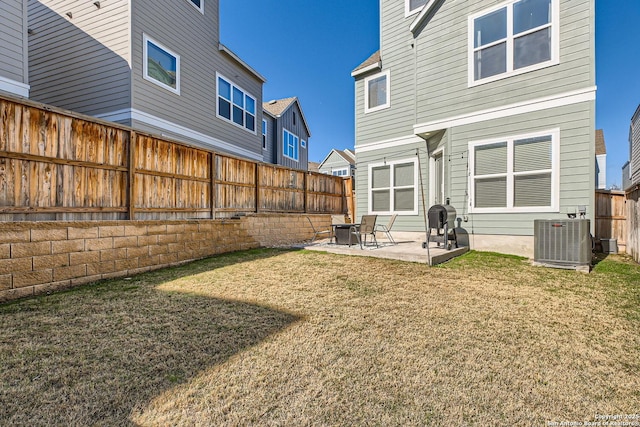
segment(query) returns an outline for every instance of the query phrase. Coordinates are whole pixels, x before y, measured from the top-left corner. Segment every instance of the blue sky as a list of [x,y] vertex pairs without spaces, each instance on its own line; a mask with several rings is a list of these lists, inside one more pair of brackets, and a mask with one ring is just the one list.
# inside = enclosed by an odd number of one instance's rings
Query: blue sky
[[[221,41],[267,79],[264,89],[264,100],[298,96],[311,130],[310,148],[310,161],[321,161],[332,148],[352,148],[354,141],[354,84],[350,72],[379,47],[379,0],[220,0]],[[621,167],[628,159],[628,132],[630,119],[640,101],[640,0],[596,0],[596,68],[598,89],[596,108],[596,127],[604,129],[607,151],[607,185],[621,185]]]

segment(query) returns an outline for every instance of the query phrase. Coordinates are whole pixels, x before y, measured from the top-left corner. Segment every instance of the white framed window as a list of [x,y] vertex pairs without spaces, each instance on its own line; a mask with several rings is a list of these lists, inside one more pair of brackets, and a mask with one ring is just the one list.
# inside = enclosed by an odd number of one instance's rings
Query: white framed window
[[283,129],[283,155],[288,158],[297,161],[299,160],[299,139],[296,135],[285,129]]
[[405,0],[405,17],[407,17],[420,11],[425,4],[426,4],[428,0]]
[[469,142],[470,183],[470,213],[554,212],[559,212],[559,129],[483,141]]
[[300,143],[302,148],[306,148],[307,144],[305,140],[301,140]]
[[143,78],[178,95],[180,94],[180,56],[149,37],[143,33]]
[[263,150],[266,150],[267,148],[267,122],[264,118],[262,121],[262,146]]
[[364,99],[365,113],[368,113],[384,109],[390,107],[390,69],[366,78],[364,82],[365,100]]
[[469,86],[494,81],[511,76],[554,65],[559,64],[559,0],[511,0],[500,5],[469,17],[469,38],[468,42],[469,58]]
[[203,14],[204,14],[204,4],[205,0],[187,0],[188,2]]
[[337,176],[349,176],[349,173],[348,168],[345,168],[341,169],[333,169],[332,171],[332,175]]
[[373,164],[368,165],[368,173],[369,177],[368,184],[368,210],[370,214],[385,214],[418,215],[418,165],[416,157],[410,159]]
[[218,117],[255,134],[256,132],[256,99],[241,88],[237,86],[228,79],[216,73],[217,81],[217,91],[218,97],[217,108],[217,115]]

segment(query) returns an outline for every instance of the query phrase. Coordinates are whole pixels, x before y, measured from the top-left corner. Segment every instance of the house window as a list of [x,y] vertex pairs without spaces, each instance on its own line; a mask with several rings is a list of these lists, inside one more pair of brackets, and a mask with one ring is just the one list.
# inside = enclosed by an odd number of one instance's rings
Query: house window
[[177,94],[180,94],[180,57],[168,49],[145,35],[143,35],[143,77],[147,80]]
[[417,208],[418,204],[417,193],[417,175],[418,167],[416,158],[415,159],[403,160],[369,165],[369,213],[374,214],[389,214],[396,213],[400,215],[417,215]]
[[305,140],[302,140],[300,141],[301,145],[302,148],[306,148],[307,144]]
[[347,167],[342,169],[336,169],[332,170],[332,175],[337,176],[348,176],[349,174]]
[[469,18],[469,81],[470,85],[487,82],[556,64],[558,63],[559,36],[558,31],[558,0],[513,0],[508,3]]
[[298,147],[299,145],[299,140],[298,136],[297,136],[285,129],[283,131],[283,154],[284,156],[293,160],[298,161],[299,157]]
[[471,211],[476,213],[489,212],[556,212],[559,208],[558,173],[559,130],[519,136],[484,142],[473,142],[469,144],[470,164]]
[[418,12],[427,2],[427,0],[405,0],[405,16],[408,16]]
[[262,122],[262,146],[263,150],[266,150],[267,148],[267,121],[263,119]]
[[204,14],[204,1],[206,0],[188,0],[190,4],[191,4],[202,13]]
[[374,75],[365,79],[365,113],[373,112],[390,107],[390,72],[388,69],[387,71]]
[[217,76],[218,86],[218,93],[217,116],[249,131],[256,133],[256,100],[254,98],[222,76]]

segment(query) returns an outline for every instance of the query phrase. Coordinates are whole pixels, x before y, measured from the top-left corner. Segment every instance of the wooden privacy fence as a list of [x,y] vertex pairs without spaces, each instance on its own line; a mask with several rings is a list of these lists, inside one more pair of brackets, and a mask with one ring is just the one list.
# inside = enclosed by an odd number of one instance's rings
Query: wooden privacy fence
[[626,194],[627,210],[627,216],[628,238],[626,251],[636,262],[640,263],[640,186],[634,186],[636,187],[629,190],[628,189]]
[[617,239],[617,243],[621,251],[625,251],[627,236],[627,229],[625,199],[625,193],[621,191],[600,190],[596,190],[595,199],[596,212],[595,213],[595,233],[596,240],[607,239]]
[[351,182],[339,177],[297,170],[236,158],[137,132],[132,129],[56,109],[46,108],[31,102],[0,97],[0,221],[36,220],[96,220],[216,218],[251,212],[306,213],[346,213],[351,192]]

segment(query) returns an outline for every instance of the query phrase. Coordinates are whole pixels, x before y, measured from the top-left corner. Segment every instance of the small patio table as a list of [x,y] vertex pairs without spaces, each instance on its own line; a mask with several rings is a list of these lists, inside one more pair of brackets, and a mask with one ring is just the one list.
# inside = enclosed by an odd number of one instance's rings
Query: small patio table
[[333,229],[333,233],[335,240],[335,244],[345,245],[349,245],[351,238],[351,232],[350,234],[351,227],[358,226],[361,224],[354,224],[349,223],[345,224],[332,224]]

